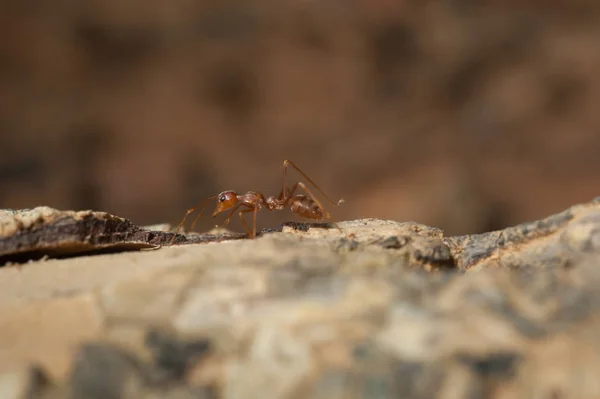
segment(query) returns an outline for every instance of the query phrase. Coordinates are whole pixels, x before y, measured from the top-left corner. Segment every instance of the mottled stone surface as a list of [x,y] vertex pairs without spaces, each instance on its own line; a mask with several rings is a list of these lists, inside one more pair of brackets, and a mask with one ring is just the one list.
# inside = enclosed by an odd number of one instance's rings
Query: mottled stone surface
[[600,196],[588,203],[574,206],[565,211],[534,222],[526,223],[499,231],[470,236],[452,237],[445,239],[458,261],[457,266],[464,269],[475,267],[483,268],[492,267],[520,267],[529,266],[542,267],[565,266],[576,257],[585,253],[596,252],[600,249]]
[[[342,233],[330,226],[290,223],[264,232],[257,238],[172,246],[149,251],[55,259],[0,269],[0,388],[17,398],[34,389],[39,398],[175,398],[457,398],[570,397],[591,398],[600,396],[600,293],[600,202],[599,198],[544,219],[481,235],[445,237],[442,230],[416,223],[369,219],[341,222]],[[184,242],[206,236],[194,234],[178,238]],[[32,369],[45,378],[33,378]]]
[[102,333],[103,315],[93,294],[89,293],[84,295],[68,298],[58,298],[40,302],[31,302],[26,305],[17,307],[0,307],[0,372],[12,370],[16,367],[28,366],[32,362],[46,367],[49,373],[55,375],[63,375],[68,369],[69,362],[77,346],[80,342],[98,337]]

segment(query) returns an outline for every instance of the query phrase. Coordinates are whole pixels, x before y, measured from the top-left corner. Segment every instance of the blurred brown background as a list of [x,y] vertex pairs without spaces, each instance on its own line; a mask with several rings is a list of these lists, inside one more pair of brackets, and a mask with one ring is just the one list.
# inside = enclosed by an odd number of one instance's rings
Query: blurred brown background
[[[65,209],[96,209],[112,212],[140,224],[164,222],[177,223],[187,208],[224,189],[255,190],[278,194],[283,159],[295,160],[333,199],[346,198],[346,204],[331,210],[337,219],[376,217],[423,222],[444,228],[448,234],[481,232],[540,217],[599,195],[600,161],[600,4],[597,0],[513,1],[394,1],[390,0],[304,1],[77,0],[5,0],[0,3],[0,208],[25,208],[42,204]],[[259,228],[294,219],[290,213],[261,213]],[[206,216],[200,230],[218,223]],[[240,221],[234,218],[231,228],[242,231]]]

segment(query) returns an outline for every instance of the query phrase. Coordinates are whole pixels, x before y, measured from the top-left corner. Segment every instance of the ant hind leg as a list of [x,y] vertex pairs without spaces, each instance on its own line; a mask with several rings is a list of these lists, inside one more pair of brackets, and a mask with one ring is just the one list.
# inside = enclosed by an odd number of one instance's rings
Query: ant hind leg
[[[285,192],[284,196],[288,199],[288,192],[294,190],[288,190],[286,181],[287,175],[287,170],[288,166],[291,166],[299,173],[312,185],[318,190],[331,205],[338,206],[344,202],[343,198],[336,203],[333,202],[315,182],[304,172],[291,161],[289,160],[284,160],[283,167],[283,183],[282,192]],[[303,184],[305,190],[310,193],[304,184]],[[294,194],[290,192],[289,196],[291,197]],[[314,195],[310,195],[315,199]],[[321,206],[322,210],[324,208]]]

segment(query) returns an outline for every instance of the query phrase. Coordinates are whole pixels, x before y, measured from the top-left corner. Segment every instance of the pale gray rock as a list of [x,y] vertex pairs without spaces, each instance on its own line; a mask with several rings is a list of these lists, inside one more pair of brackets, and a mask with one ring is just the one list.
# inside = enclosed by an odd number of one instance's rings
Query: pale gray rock
[[[57,260],[23,265],[23,297],[0,309],[0,320],[18,320],[23,327],[37,308],[58,311],[71,303],[84,303],[81,314],[66,313],[56,318],[64,325],[77,325],[75,319],[101,320],[90,335],[65,334],[78,349],[68,368],[63,367],[65,356],[46,356],[44,343],[32,358],[50,372],[56,389],[42,392],[42,398],[94,397],[96,391],[124,399],[171,398],[356,398],[573,397],[592,398],[600,395],[596,377],[600,371],[600,244],[600,200],[594,200],[541,220],[481,235],[445,237],[441,230],[411,222],[402,223],[372,219],[341,222],[342,232],[326,224],[289,223],[263,232],[255,240],[227,234],[181,234],[178,243],[192,237],[203,244],[164,246],[158,250]],[[72,280],[60,279],[63,292],[73,290],[83,295],[54,297],[52,290],[28,294],[27,283],[46,270],[68,269]],[[15,267],[0,269],[0,280],[19,282]],[[120,262],[104,269],[115,276],[97,276],[90,271],[103,266],[103,262]],[[85,290],[84,275],[103,282]],[[3,350],[24,365],[18,350]],[[13,322],[13,334],[28,335]],[[136,273],[125,275],[118,271],[136,267]],[[90,311],[102,313],[90,319]],[[53,331],[49,320],[44,328]]]

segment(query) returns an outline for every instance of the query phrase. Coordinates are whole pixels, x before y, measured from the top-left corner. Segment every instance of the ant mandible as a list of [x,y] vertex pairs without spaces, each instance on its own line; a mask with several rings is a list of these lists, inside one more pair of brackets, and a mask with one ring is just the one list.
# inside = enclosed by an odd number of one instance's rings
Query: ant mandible
[[[266,196],[259,192],[248,191],[244,194],[238,194],[232,190],[227,190],[206,199],[195,207],[188,209],[184,217],[179,224],[170,244],[172,245],[176,237],[189,215],[202,207],[191,226],[192,230],[211,200],[218,199],[216,207],[212,215],[213,219],[219,213],[232,209],[222,225],[228,225],[231,218],[239,208],[244,207],[238,214],[250,238],[256,237],[256,224],[257,214],[263,207],[270,211],[280,211],[289,206],[292,212],[306,219],[317,220],[328,219],[341,232],[340,227],[332,219],[331,215],[303,182],[297,182],[291,188],[287,186],[287,170],[289,165],[297,171],[320,192],[331,205],[337,206],[345,201],[341,198],[337,203],[333,203],[318,185],[291,161],[283,160],[283,182],[281,192],[277,197],[271,196]],[[253,212],[253,226],[250,230],[243,214]],[[295,194],[298,188],[303,190],[309,195]]]

